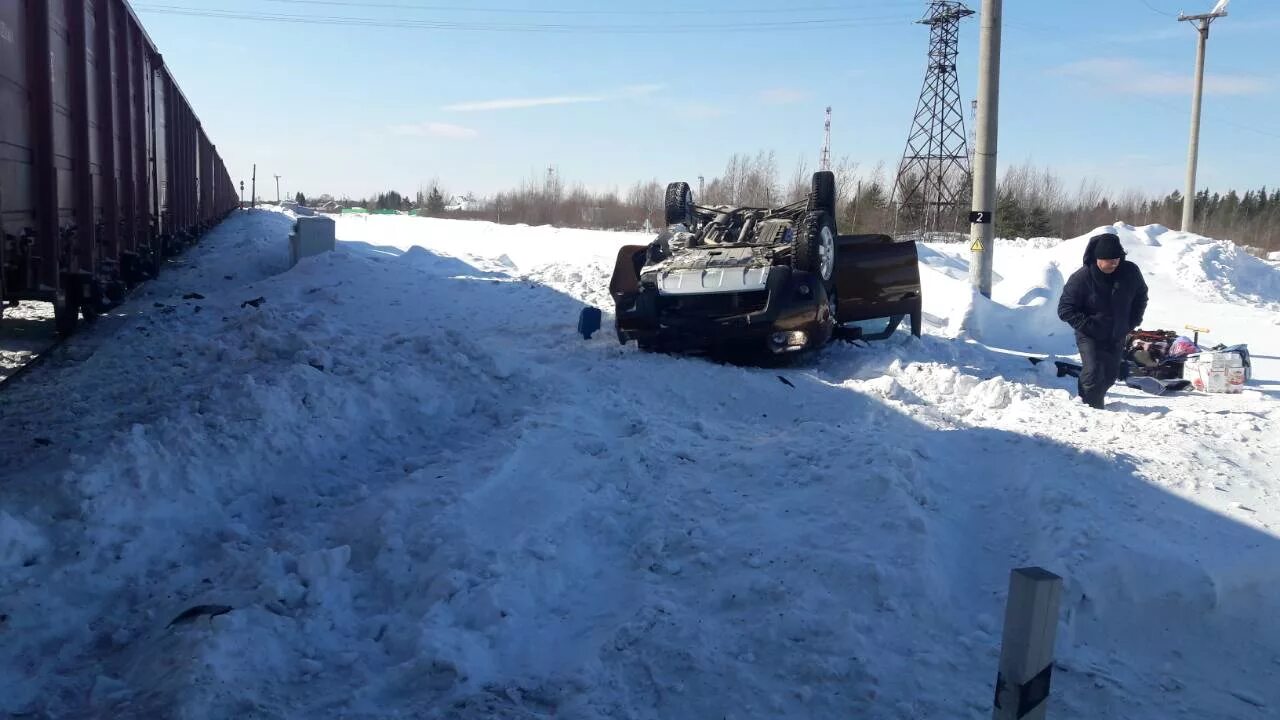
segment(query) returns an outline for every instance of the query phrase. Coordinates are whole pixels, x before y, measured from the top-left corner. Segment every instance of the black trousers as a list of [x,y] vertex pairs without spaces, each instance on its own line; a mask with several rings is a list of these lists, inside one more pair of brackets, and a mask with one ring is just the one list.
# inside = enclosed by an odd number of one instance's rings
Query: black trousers
[[1123,351],[1123,339],[1110,342],[1100,341],[1077,333],[1076,338],[1081,357],[1082,369],[1079,377],[1078,392],[1084,402],[1095,408],[1103,409],[1106,392],[1115,384],[1119,375]]

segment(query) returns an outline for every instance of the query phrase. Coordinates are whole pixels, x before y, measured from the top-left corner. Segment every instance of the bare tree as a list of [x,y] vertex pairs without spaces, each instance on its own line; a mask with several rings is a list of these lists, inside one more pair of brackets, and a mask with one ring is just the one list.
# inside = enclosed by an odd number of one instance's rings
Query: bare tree
[[812,176],[808,169],[807,162],[802,154],[798,159],[789,184],[783,198],[783,203],[792,203],[805,199],[811,190],[812,182]]
[[[1048,168],[1038,168],[1029,160],[1007,169],[999,182],[997,222],[1002,237],[1047,235],[1071,237],[1120,220],[1139,224],[1158,223],[1175,228],[1181,219],[1182,195],[1176,190],[1159,198],[1131,188],[1115,194],[1095,178],[1084,178],[1071,194],[1061,177]],[[496,194],[474,210],[456,215],[504,222],[635,230],[649,222],[654,227],[662,225],[665,185],[657,180],[635,182],[622,196],[616,189],[593,193],[579,184],[570,188],[554,166],[548,171],[535,171],[514,190]],[[780,178],[775,152],[760,150],[753,155],[737,152],[727,159],[722,175],[708,179],[698,203],[705,205],[734,204],[771,207],[801,198],[809,192],[811,174],[802,155],[788,176]],[[1196,204],[1202,232],[1253,247],[1257,252],[1280,249],[1280,189],[1262,188],[1258,190],[1197,193]],[[841,157],[834,165],[838,198],[838,221],[842,232],[893,232],[897,226],[891,195],[892,186],[883,161],[864,173],[849,157]],[[448,197],[438,176],[419,186],[417,205],[422,206],[434,187]],[[344,196],[343,203],[348,206],[356,202]],[[373,208],[377,198],[364,203]]]

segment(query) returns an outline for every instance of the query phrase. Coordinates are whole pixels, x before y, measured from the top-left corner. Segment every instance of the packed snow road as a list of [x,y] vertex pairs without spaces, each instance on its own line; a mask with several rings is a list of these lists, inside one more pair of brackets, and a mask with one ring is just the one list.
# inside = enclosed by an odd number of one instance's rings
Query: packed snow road
[[381,216],[339,219],[340,250],[286,270],[287,214],[265,211],[235,215],[125,307],[118,322],[79,335],[3,395],[0,447],[0,712],[37,717],[988,718],[1008,569],[1036,563],[1066,578],[1051,712],[1058,718],[1265,718],[1280,709],[1280,594],[1280,446],[1280,292],[1275,268],[1233,255],[1228,244],[1119,226],[1131,243],[1153,286],[1152,322],[1210,324],[1223,342],[1248,342],[1258,357],[1254,381],[1243,395],[1151,397],[1120,388],[1103,414],[1073,400],[1070,382],[1016,353],[1070,353],[1062,328],[1047,319],[1063,274],[1078,266],[1082,242],[1000,247],[995,303],[973,298],[962,282],[964,258],[946,246],[926,251],[926,308],[934,324],[920,341],[901,334],[874,347],[835,346],[793,369],[759,370],[636,352],[604,332],[586,342],[572,332],[583,303],[608,308],[607,283],[616,249],[636,236]]

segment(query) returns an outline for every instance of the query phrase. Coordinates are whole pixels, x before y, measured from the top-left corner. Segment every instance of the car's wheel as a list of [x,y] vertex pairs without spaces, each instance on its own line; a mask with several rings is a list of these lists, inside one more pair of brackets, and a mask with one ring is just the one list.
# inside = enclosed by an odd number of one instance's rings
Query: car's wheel
[[811,210],[825,210],[833,219],[837,214],[837,200],[835,178],[834,173],[830,171],[818,171],[812,175],[812,201]]
[[691,224],[693,204],[690,186],[685,182],[672,182],[667,187],[665,197],[665,221],[668,226],[676,224]]
[[836,229],[831,216],[823,210],[817,210],[807,213],[796,235],[793,257],[793,268],[818,275],[827,288],[833,287],[832,279],[834,274]]
[[70,336],[77,328],[81,310],[82,296],[82,286],[78,279],[63,275],[64,286],[62,296],[54,301],[55,325],[56,332],[63,336]]

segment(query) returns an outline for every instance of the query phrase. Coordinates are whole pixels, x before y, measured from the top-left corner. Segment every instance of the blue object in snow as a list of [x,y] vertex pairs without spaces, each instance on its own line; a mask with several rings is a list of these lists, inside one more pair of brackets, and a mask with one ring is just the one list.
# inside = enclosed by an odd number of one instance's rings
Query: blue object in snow
[[578,325],[578,332],[586,339],[590,339],[592,334],[601,328],[602,318],[602,313],[600,309],[593,307],[585,307],[581,310]]

